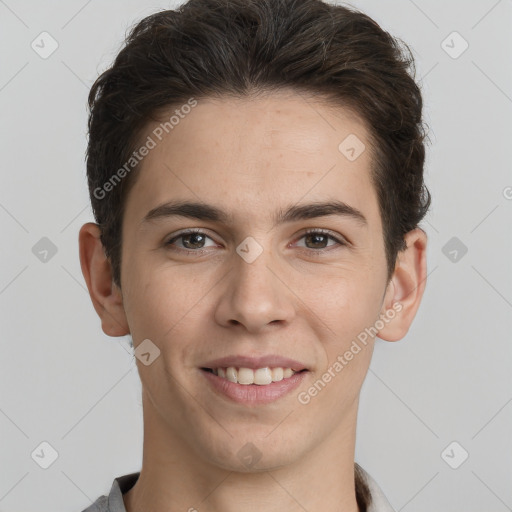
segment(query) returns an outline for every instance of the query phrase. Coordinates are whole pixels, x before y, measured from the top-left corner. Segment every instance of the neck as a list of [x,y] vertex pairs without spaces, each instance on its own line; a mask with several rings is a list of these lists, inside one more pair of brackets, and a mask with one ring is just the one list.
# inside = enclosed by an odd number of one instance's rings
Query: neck
[[251,472],[243,472],[222,467],[198,453],[171,430],[150,404],[146,403],[144,407],[144,439],[143,462],[139,478],[133,488],[123,496],[126,512],[139,512],[146,509],[155,512],[199,511],[204,512],[233,512],[241,510],[245,512],[255,512],[263,509],[269,512],[287,511],[298,512],[322,510],[322,512],[359,512],[356,500],[354,466],[355,430],[357,415],[357,404],[335,433],[293,463]]

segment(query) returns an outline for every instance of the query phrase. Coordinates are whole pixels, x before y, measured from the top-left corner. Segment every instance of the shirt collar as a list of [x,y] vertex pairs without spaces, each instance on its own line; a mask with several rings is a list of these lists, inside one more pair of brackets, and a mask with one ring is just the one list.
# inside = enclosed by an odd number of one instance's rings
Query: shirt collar
[[395,512],[391,505],[384,494],[382,490],[375,480],[371,476],[371,475],[362,468],[361,468],[371,494],[372,501],[368,508],[367,507],[367,512]]
[[126,512],[122,495],[124,494],[134,486],[139,477],[140,471],[115,478],[112,485],[111,490],[108,496],[107,507],[107,512]]
[[[140,472],[136,472],[118,477],[114,479],[110,492],[108,496],[107,507],[107,512],[126,512],[123,499],[123,495],[131,489],[139,478]],[[366,512],[395,512],[376,481],[361,467],[372,497],[372,502]]]

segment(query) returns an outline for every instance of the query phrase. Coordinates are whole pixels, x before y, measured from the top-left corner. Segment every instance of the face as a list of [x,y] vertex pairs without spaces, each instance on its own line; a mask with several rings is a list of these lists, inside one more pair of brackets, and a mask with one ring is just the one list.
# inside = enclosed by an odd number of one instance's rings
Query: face
[[[359,392],[370,362],[373,343],[371,336],[348,356],[356,340],[382,317],[387,281],[382,225],[375,191],[370,178],[371,153],[368,134],[361,120],[346,110],[332,108],[296,94],[283,92],[253,99],[202,100],[159,142],[143,160],[141,170],[126,200],[123,233],[121,280],[123,307],[135,349],[146,339],[161,352],[151,364],[137,363],[143,387],[145,412],[159,428],[195,452],[200,460],[225,468],[240,470],[243,453],[253,451],[261,456],[258,467],[267,469],[296,461],[328,438],[339,444],[355,423]],[[203,369],[218,366],[305,368],[302,372],[272,384],[234,384],[224,377]],[[188,208],[188,215],[161,206],[179,202],[203,203],[225,214],[217,217],[203,210]],[[351,151],[341,144],[352,133],[367,147],[354,161]],[[297,207],[336,202],[342,208]],[[264,380],[273,371],[254,372]],[[231,355],[238,360],[217,362]],[[147,137],[158,126],[148,126]],[[254,375],[243,370],[244,378]]]

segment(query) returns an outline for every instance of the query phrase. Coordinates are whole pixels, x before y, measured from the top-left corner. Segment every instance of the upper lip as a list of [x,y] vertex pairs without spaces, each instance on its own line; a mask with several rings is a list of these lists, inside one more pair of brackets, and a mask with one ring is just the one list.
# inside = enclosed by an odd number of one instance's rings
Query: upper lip
[[303,363],[289,358],[277,355],[265,355],[258,357],[253,357],[241,355],[232,355],[225,357],[209,361],[200,367],[204,368],[208,368],[212,369],[217,368],[224,368],[231,367],[240,368],[240,367],[253,369],[268,367],[273,368],[277,367],[288,368],[298,371],[308,368]]

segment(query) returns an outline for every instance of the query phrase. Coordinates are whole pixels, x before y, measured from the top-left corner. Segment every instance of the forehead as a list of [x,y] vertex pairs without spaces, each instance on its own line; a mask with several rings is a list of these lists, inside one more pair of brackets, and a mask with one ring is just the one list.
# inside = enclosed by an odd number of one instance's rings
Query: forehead
[[[127,199],[127,212],[136,210],[139,218],[159,204],[174,198],[198,200],[217,205],[230,212],[238,212],[241,219],[248,219],[256,213],[262,218],[267,210],[270,216],[279,205],[332,199],[346,202],[361,210],[365,210],[367,216],[378,215],[376,197],[370,176],[371,150],[367,131],[362,120],[350,110],[330,105],[313,97],[291,92],[277,92],[272,94],[242,98],[223,97],[197,100],[197,105],[185,111],[162,131],[162,123],[154,122],[148,125],[142,139],[153,138],[155,145],[139,165],[139,173]],[[181,107],[175,106],[163,118],[164,123]]]

